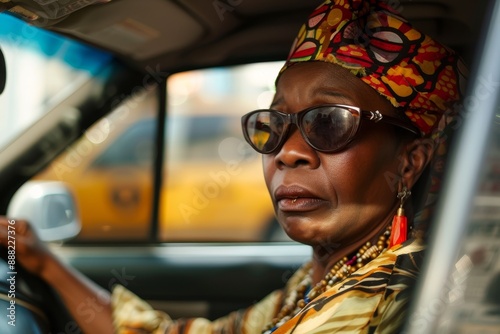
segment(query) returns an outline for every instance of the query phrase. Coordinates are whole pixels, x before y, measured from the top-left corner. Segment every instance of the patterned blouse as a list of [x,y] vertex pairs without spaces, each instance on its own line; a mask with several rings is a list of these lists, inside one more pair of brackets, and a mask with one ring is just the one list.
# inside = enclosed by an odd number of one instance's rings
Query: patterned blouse
[[[382,253],[376,258],[313,300],[295,316],[273,332],[273,334],[298,333],[398,333],[402,330],[407,314],[407,309],[411,295],[422,262],[424,247],[420,240],[409,240],[403,245],[398,245]],[[165,313],[153,310],[151,306],[120,285],[115,287],[112,294],[113,314],[117,334],[145,333],[164,334],[185,333],[189,334],[198,333],[225,333],[260,334],[278,312],[284,297],[302,281],[307,272],[304,266],[293,275],[283,290],[278,290],[271,293],[261,301],[246,309],[237,311],[214,321],[200,318],[173,320]]]

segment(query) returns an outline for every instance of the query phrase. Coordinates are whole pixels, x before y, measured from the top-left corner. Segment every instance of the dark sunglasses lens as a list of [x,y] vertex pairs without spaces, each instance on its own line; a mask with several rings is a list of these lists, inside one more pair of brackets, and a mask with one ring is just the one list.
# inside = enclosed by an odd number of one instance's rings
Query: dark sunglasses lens
[[251,143],[256,150],[261,153],[269,153],[276,149],[279,146],[284,126],[284,120],[280,115],[270,111],[260,111],[252,114],[246,121],[246,132]]
[[359,118],[352,114],[350,110],[342,107],[329,106],[316,108],[309,111],[303,117],[301,126],[311,145],[321,151],[331,152],[342,149],[350,140],[356,129]]

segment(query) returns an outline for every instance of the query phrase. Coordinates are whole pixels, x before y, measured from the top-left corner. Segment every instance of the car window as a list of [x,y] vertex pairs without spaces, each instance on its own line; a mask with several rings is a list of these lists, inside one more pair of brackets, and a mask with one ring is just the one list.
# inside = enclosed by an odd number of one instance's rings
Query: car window
[[166,128],[167,144],[165,159],[165,174],[160,205],[160,240],[167,241],[253,241],[276,239],[280,229],[274,218],[274,213],[263,177],[260,157],[244,141],[241,130],[241,116],[255,109],[269,107],[274,90],[274,80],[283,62],[273,62],[224,68],[208,69],[176,74],[168,80],[168,97],[169,105]]
[[[437,257],[437,264],[446,269],[450,268],[445,281],[441,281],[437,272],[433,270],[429,275],[430,282],[422,286],[420,297],[415,300],[413,317],[408,324],[408,333],[419,333],[423,331],[431,333],[498,333],[500,328],[500,192],[500,106],[497,102],[495,119],[492,125],[493,132],[488,141],[479,176],[477,192],[473,197],[470,214],[466,219],[466,225],[459,243],[455,243],[451,235],[457,232],[449,233],[451,240],[443,240],[435,251],[430,255]],[[451,265],[444,261],[448,252],[456,248],[452,255],[453,261]],[[461,228],[459,223],[454,220],[454,228],[459,232]]]
[[0,43],[6,59],[8,78],[6,90],[0,97],[0,149],[48,112],[53,107],[63,99],[80,87],[89,77],[112,58],[109,54],[73,41],[62,38],[55,34],[30,26],[11,16],[5,15],[0,15]]
[[90,127],[79,140],[69,147],[47,167],[32,179],[39,180],[51,180],[64,182],[74,194],[81,220],[81,231],[74,241],[91,242],[103,240],[147,240],[149,235],[153,204],[153,163],[158,104],[157,90],[153,89],[136,95],[120,104],[113,112]]
[[439,207],[436,212],[432,239],[429,245],[425,269],[421,274],[419,291],[415,294],[411,316],[407,325],[406,333],[500,333],[500,145],[500,66],[498,60],[500,53],[496,43],[500,37],[500,1],[492,1],[483,30],[483,35],[478,47],[468,89],[454,124],[457,134],[455,149],[451,154]]
[[[162,184],[153,179],[154,164],[158,123],[158,90],[154,89],[138,97],[126,101],[87,131],[84,136],[34,178],[38,180],[57,180],[65,182],[75,194],[82,222],[82,229],[75,241],[90,242],[101,240],[148,240],[153,217],[158,217],[158,240],[171,242],[288,240],[275,221],[273,209],[262,174],[261,157],[246,144],[241,133],[241,115],[255,109],[269,107],[274,91],[274,80],[283,62],[271,62],[230,67],[199,70],[175,74],[167,79],[167,108],[165,124],[165,147]],[[158,212],[154,214],[154,185],[160,186]]]
[[457,261],[450,280],[450,304],[438,326],[439,332],[456,333],[460,328],[461,332],[478,333],[496,333],[500,328],[500,230],[500,105],[498,105],[492,134],[483,163],[476,195],[474,199],[470,217],[460,247]]

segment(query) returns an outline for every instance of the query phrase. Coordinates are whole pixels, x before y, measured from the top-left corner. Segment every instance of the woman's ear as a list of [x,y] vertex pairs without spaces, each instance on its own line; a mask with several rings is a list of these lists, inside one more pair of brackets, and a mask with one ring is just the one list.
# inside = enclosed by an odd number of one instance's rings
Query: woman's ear
[[402,184],[411,189],[433,157],[435,148],[434,141],[428,138],[419,138],[413,140],[407,144],[403,150],[402,162],[400,165],[400,172]]

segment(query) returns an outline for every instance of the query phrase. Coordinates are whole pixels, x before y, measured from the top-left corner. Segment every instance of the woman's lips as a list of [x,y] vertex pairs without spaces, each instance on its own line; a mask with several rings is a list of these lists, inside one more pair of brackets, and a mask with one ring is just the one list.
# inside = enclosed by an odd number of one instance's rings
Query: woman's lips
[[314,210],[325,204],[326,201],[305,188],[298,186],[279,186],[274,193],[274,197],[278,207],[280,211],[287,212],[305,212]]

